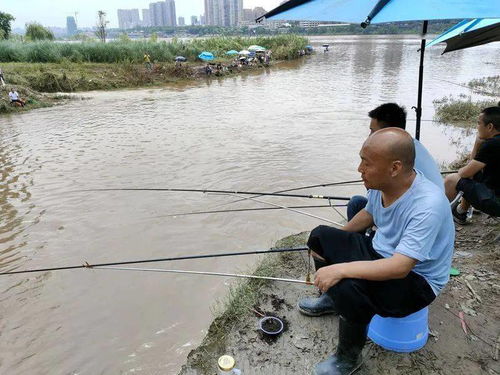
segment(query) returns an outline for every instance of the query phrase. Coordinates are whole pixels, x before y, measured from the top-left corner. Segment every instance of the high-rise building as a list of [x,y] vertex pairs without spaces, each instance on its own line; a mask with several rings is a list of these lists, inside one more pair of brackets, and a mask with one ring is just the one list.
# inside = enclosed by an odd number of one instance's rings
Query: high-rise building
[[133,28],[139,26],[141,24],[139,16],[139,10],[137,9],[118,9],[117,11],[119,27],[121,29],[126,29]]
[[67,18],[67,27],[66,29],[67,35],[72,36],[76,34],[77,32],[77,25],[74,17],[70,16],[68,17]]
[[178,26],[185,26],[185,18],[181,16],[179,17],[178,18]]
[[206,19],[205,15],[200,15],[200,25],[206,25],[207,23],[206,24]]
[[197,16],[191,16],[191,25],[197,25],[199,24]]
[[166,11],[165,15],[166,19],[166,26],[176,26],[177,24],[175,0],[167,0],[165,1],[166,7]]
[[148,9],[142,9],[142,26],[145,27],[149,27],[151,26],[150,15],[150,10]]
[[205,21],[207,25],[230,26],[236,26],[240,24],[242,20],[243,8],[243,0],[205,0]]

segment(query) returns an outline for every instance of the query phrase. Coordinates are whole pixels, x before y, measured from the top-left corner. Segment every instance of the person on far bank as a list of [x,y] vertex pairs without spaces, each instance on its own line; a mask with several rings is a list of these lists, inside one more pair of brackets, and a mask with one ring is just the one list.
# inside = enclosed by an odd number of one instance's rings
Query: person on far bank
[[2,69],[0,67],[0,83],[3,85],[1,86],[5,86],[5,81]]
[[[472,160],[455,174],[448,175],[445,180],[446,195],[452,203],[452,212],[455,222],[462,225],[467,223],[467,212],[470,206],[487,214],[494,217],[500,217],[500,105],[483,109],[478,118],[477,131],[477,140],[475,145],[479,144],[477,152],[473,151]],[[461,200],[456,198],[459,191],[463,193]]]
[[[314,284],[333,301],[329,311],[339,315],[339,335],[336,353],[315,366],[315,375],[348,375],[357,370],[362,364],[361,354],[367,338],[368,326],[374,315],[400,318],[414,313],[431,304],[448,282],[454,244],[455,230],[448,201],[443,191],[414,168],[415,154],[415,142],[407,132],[398,128],[386,128],[374,132],[365,142],[360,152],[361,161],[358,168],[365,186],[368,190],[368,204],[358,214],[341,229],[322,225],[312,230],[307,243],[317,264],[322,265],[316,271]],[[378,228],[373,238],[359,233],[375,224]]]
[[10,95],[9,96],[11,103],[19,104],[22,108],[23,107],[25,106],[25,102],[21,99],[20,99],[19,95],[15,89],[13,88],[12,88],[8,95]]
[[152,70],[152,65],[150,55],[147,53],[145,53],[144,56],[144,64],[147,70]]

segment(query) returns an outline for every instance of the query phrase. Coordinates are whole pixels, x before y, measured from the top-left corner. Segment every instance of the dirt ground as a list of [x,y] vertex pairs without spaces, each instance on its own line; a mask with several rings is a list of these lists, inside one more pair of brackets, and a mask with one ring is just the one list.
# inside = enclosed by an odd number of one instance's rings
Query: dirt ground
[[[413,353],[403,354],[387,351],[369,341],[363,350],[364,362],[357,374],[364,375],[370,374],[405,375],[429,374],[450,375],[500,374],[500,365],[498,361],[500,340],[500,305],[499,301],[500,289],[499,271],[500,259],[500,221],[482,215],[474,215],[472,224],[457,228],[457,235],[453,266],[460,271],[460,275],[453,276],[443,292],[430,307],[429,326],[431,334],[425,348]],[[285,331],[275,341],[264,336],[257,328],[259,316],[248,308],[246,314],[234,319],[234,324],[227,326],[227,331],[221,336],[220,331],[215,344],[210,337],[214,330],[210,329],[203,343],[189,354],[187,361],[179,375],[217,374],[216,365],[217,358],[223,354],[231,354],[244,375],[311,374],[315,363],[323,360],[335,350],[338,334],[338,316],[327,316],[315,318],[302,316],[295,307],[299,297],[318,294],[314,287],[297,284],[271,282],[259,290],[254,309],[284,319]],[[286,266],[275,270],[279,277],[305,278],[306,271],[305,254],[283,255]],[[294,238],[295,244],[303,243],[307,233]],[[290,245],[287,238],[284,246]],[[459,317],[463,313],[463,323]]]

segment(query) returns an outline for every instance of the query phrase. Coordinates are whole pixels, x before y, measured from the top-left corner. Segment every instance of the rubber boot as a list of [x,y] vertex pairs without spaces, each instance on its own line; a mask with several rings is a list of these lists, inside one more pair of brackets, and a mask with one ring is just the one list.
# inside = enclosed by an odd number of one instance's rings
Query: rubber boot
[[[336,308],[335,308],[333,299],[326,293],[324,293],[319,297],[307,297],[300,299],[297,306],[299,311],[303,314],[309,316],[316,317],[328,314],[336,314],[337,312]],[[316,271],[323,267],[329,265],[324,261],[313,257]]]
[[359,369],[362,363],[362,350],[365,344],[367,336],[368,325],[350,322],[341,317],[339,319],[339,341],[336,353],[324,361],[316,364],[314,375],[350,375]]

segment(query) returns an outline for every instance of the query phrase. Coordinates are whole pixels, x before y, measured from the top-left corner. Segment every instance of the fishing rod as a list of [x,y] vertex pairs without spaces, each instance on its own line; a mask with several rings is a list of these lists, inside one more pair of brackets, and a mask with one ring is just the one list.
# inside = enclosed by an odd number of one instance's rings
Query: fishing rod
[[151,269],[145,268],[123,267],[92,267],[92,269],[109,270],[131,271],[152,272],[173,273],[180,274],[184,274],[207,275],[212,276],[231,277],[238,278],[255,279],[294,283],[309,285],[314,285],[314,283],[309,281],[294,279],[260,276],[242,274],[224,273],[215,272],[197,271],[182,270],[164,269],[157,269],[155,268]]
[[[338,226],[343,227],[343,225],[334,221],[321,217],[302,211],[288,208],[288,207],[283,206],[269,202],[260,200],[260,199],[249,197],[245,197],[245,199],[247,199],[261,203],[270,205],[284,209],[293,212],[318,219]],[[241,198],[242,196],[237,194],[231,193],[219,193],[225,195],[229,195],[239,197]]]
[[[218,210],[198,211],[184,212],[171,214],[152,217],[150,219],[162,218],[167,217],[173,217],[193,215],[204,214],[224,213],[239,212],[255,211],[270,210],[280,210],[284,208],[278,207],[260,207],[258,208],[242,208],[238,209]],[[340,207],[345,207],[348,205],[342,204],[337,205],[315,205],[293,206],[289,206],[286,208],[297,209],[321,208]]]
[[[320,187],[338,186],[345,185],[354,185],[358,184],[362,182],[362,180],[354,180],[350,181],[346,181],[330,183],[322,184],[310,185],[293,188],[282,190],[276,191],[272,193],[274,194],[285,193],[299,190],[303,190]],[[246,199],[247,198],[235,200],[234,201],[228,202],[215,206],[214,209],[227,205],[237,203]],[[257,198],[268,194],[259,194],[252,197]]]
[[86,262],[82,265],[64,266],[39,269],[32,269],[17,271],[0,272],[0,275],[8,275],[32,273],[55,271],[77,269],[100,267],[116,266],[132,264],[139,264],[161,262],[177,261],[186,260],[201,259],[223,257],[249,255],[256,255],[274,253],[294,252],[307,251],[308,247],[293,247],[289,248],[283,248],[242,252],[238,252],[215,254],[209,254],[175,257],[151,259],[105,263],[93,264],[93,265]]
[[78,190],[75,192],[89,192],[98,191],[102,192],[107,191],[142,191],[161,192],[165,191],[172,192],[190,192],[211,193],[230,194],[253,195],[262,195],[277,196],[290,197],[307,198],[316,199],[339,200],[349,201],[351,199],[348,197],[326,196],[320,195],[287,194],[283,193],[265,193],[259,192],[237,191],[223,190],[201,189],[191,189],[169,188],[105,188],[101,189],[92,189]]

